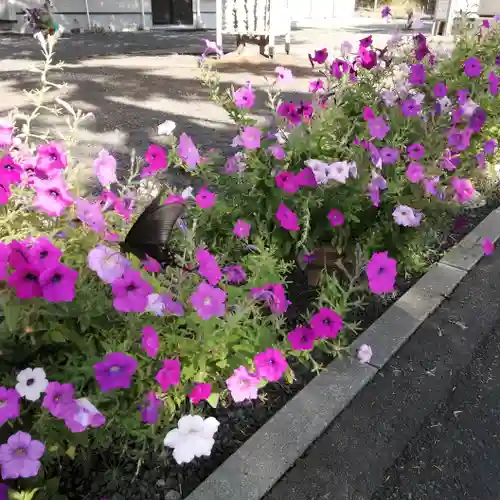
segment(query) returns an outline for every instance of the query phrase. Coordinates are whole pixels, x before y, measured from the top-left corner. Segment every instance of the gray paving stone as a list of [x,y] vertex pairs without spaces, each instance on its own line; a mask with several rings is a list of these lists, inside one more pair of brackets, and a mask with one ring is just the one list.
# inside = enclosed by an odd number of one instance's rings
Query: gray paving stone
[[500,210],[496,209],[487,218],[482,221],[479,225],[451,250],[444,256],[441,262],[467,271],[473,268],[476,263],[481,259],[484,254],[482,247],[482,240],[487,237],[494,242],[500,238]]
[[455,288],[467,273],[463,270],[440,263],[434,266],[406,293],[351,344],[350,351],[354,357],[361,344],[367,344],[371,346],[373,352],[373,356],[370,362],[373,366],[382,367],[390,358],[411,336],[426,318],[430,316],[441,303]]
[[377,370],[371,366],[362,364],[347,356],[333,361],[326,370],[314,379],[222,465],[186,499],[189,500],[259,500],[307,448],[327,427],[330,423],[347,405],[356,394],[372,379]]

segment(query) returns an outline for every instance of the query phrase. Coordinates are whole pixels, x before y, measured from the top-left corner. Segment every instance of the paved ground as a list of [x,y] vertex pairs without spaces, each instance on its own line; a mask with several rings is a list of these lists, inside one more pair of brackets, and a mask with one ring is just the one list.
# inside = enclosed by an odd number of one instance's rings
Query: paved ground
[[500,291],[500,252],[491,257],[485,258],[465,279],[450,298],[422,326],[389,363],[357,397],[332,425],[268,494],[265,500],[417,500],[499,500],[500,492],[500,304],[497,299]]
[[[87,125],[80,134],[81,143],[75,152],[78,158],[88,159],[103,146],[122,154],[134,147],[144,151],[149,139],[154,139],[157,125],[167,119],[177,121],[179,133],[184,131],[190,134],[204,147],[225,147],[234,135],[234,128],[225,113],[209,100],[208,92],[198,82],[197,56],[203,48],[202,38],[214,39],[214,32],[143,32],[139,33],[87,34],[61,39],[57,48],[57,58],[67,62],[64,74],[54,78],[58,82],[66,81],[68,85],[63,97],[75,106],[95,114],[96,121]],[[350,25],[323,30],[305,29],[293,31],[291,56],[284,55],[282,44],[275,61],[250,58],[236,60],[230,57],[218,67],[223,85],[241,85],[250,79],[258,92],[257,116],[265,116],[265,76],[272,75],[277,64],[289,66],[298,78],[285,89],[287,98],[293,97],[297,101],[304,97],[308,82],[313,76],[306,54],[318,47],[327,47],[336,51],[345,38],[354,42],[374,32],[376,43],[381,45],[401,23],[390,26],[374,21],[364,21]],[[33,63],[39,59],[40,51],[31,36],[0,35],[0,59],[2,63],[2,79],[0,83],[0,115],[17,106],[26,110],[27,100],[21,90],[35,88],[39,75],[32,71]],[[49,117],[41,124],[48,128],[61,128],[65,124],[61,118]],[[233,40],[227,38],[224,49],[230,51],[234,49]]]

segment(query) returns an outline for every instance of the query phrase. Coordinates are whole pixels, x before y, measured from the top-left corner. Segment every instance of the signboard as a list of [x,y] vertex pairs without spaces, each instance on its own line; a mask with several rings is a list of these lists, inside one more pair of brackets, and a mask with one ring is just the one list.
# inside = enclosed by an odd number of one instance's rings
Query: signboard
[[434,21],[443,21],[447,22],[451,6],[453,0],[437,0],[435,10],[434,17]]

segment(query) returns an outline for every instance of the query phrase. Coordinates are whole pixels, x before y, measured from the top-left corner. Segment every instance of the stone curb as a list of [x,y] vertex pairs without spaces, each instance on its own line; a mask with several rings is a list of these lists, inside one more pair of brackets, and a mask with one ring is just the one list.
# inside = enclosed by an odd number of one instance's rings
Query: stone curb
[[[343,410],[420,326],[453,291],[466,275],[483,258],[482,239],[489,238],[493,243],[500,239],[500,208],[493,211],[472,231],[456,245],[392,306],[357,338],[350,347],[348,356],[334,359],[324,371],[316,377],[295,396],[188,496],[185,500],[260,500]],[[357,349],[363,344],[371,345],[373,356],[369,364],[361,364],[356,358]]]

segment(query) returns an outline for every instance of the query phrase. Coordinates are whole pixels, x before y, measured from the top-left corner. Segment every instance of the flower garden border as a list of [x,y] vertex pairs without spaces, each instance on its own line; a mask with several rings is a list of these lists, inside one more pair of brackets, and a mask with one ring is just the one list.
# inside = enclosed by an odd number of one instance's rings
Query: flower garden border
[[[500,239],[500,208],[497,208],[431,267],[427,273],[359,336],[349,347],[349,355],[335,358],[324,371],[312,380],[189,495],[185,500],[260,500],[360,392],[424,322],[454,290],[463,279],[483,257],[482,240],[487,238],[494,242]],[[371,345],[373,355],[369,363],[363,365],[356,358],[357,349],[363,344]]]

